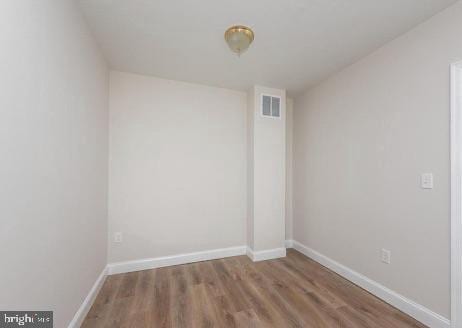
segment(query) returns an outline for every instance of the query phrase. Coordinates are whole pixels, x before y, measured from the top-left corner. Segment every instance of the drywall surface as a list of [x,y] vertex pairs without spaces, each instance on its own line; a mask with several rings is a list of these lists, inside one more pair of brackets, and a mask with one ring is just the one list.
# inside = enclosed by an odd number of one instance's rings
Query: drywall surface
[[[249,196],[252,203],[252,215],[249,215],[253,244],[251,248],[255,251],[263,251],[283,248],[285,239],[286,189],[286,95],[285,90],[275,89],[259,86],[255,86],[248,94],[248,98],[253,98],[253,106],[247,107],[250,116],[248,129],[252,135],[252,160],[248,162],[249,167],[249,182],[253,187]],[[263,116],[261,109],[262,95],[276,96],[280,98],[280,117],[271,117]]]
[[286,174],[286,186],[285,209],[285,240],[293,240],[293,141],[293,112],[294,104],[293,99],[288,98],[286,108]]
[[[450,317],[450,300],[449,131],[449,64],[462,59],[462,45],[459,32],[462,28],[462,4],[460,2],[326,81],[295,100],[294,130],[294,239],[446,317]],[[435,179],[434,189],[426,190],[420,188],[420,174],[432,171]],[[391,264],[382,264],[380,257],[382,247],[391,251]]]
[[[246,133],[246,93],[229,90],[112,71],[110,87],[110,133],[109,262],[132,260],[246,245],[246,160],[247,156]],[[112,238],[115,232],[123,232],[123,243],[115,243]]]
[[247,245],[250,249],[254,250],[254,144],[255,140],[254,136],[255,112],[257,104],[255,96],[255,88],[250,88],[247,93],[247,106],[246,110],[247,114]]
[[0,250],[1,265],[0,276],[0,309],[5,310],[54,310],[54,327],[66,327],[69,323],[106,265],[107,233],[107,142],[108,72],[105,64],[73,1],[56,1],[48,0],[34,1],[0,1],[0,39],[2,46],[0,65],[0,159],[0,238],[2,246]]

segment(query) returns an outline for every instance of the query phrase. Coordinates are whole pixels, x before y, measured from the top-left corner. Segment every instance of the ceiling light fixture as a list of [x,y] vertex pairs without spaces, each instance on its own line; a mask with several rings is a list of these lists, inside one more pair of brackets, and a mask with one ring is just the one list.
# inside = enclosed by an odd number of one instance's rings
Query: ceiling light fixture
[[237,25],[231,27],[227,29],[224,36],[226,41],[228,45],[231,50],[239,55],[248,49],[248,48],[254,39],[254,34],[252,30],[245,26]]

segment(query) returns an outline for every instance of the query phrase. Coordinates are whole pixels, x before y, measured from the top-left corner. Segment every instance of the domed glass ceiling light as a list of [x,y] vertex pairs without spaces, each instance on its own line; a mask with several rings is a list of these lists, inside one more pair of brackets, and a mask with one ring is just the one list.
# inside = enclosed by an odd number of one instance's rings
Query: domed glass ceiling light
[[239,55],[246,51],[254,39],[254,34],[252,30],[245,26],[236,25],[238,26],[233,26],[227,29],[224,36],[226,41],[228,45],[231,50]]

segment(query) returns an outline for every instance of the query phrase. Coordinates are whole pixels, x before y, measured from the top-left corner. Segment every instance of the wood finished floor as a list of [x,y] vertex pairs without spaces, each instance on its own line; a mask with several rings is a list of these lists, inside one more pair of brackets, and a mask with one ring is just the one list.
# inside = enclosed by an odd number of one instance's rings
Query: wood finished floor
[[374,328],[387,327],[400,328],[425,326],[375,297],[312,260],[293,250],[288,250],[288,257],[280,259],[254,263],[244,256],[109,276],[106,280],[82,327],[86,328],[101,327],[157,327],[276,327],[280,328],[293,327],[355,327]]

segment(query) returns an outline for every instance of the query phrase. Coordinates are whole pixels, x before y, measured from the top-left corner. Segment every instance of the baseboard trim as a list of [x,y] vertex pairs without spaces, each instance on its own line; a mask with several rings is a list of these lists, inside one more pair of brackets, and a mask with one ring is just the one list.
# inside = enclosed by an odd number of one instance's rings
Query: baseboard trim
[[157,268],[184,264],[210,260],[242,255],[246,255],[246,246],[238,246],[240,247],[235,247],[211,250],[192,253],[183,254],[161,257],[155,258],[151,258],[129,261],[112,263],[108,264],[108,274],[110,275]]
[[340,275],[388,303],[426,325],[432,328],[450,328],[450,320],[411,300],[368,278],[314,250],[296,241],[292,241],[293,248],[310,258]]
[[286,240],[285,243],[285,247],[288,248],[293,248],[294,240],[293,240],[289,239],[291,240]]
[[68,328],[79,328],[83,322],[95,300],[104,282],[107,275],[107,268],[104,268],[103,270],[92,287],[78,310],[69,324]]
[[277,248],[268,250],[260,251],[254,251],[250,248],[248,246],[247,251],[247,256],[255,262],[268,260],[280,258],[286,256],[286,248]]

